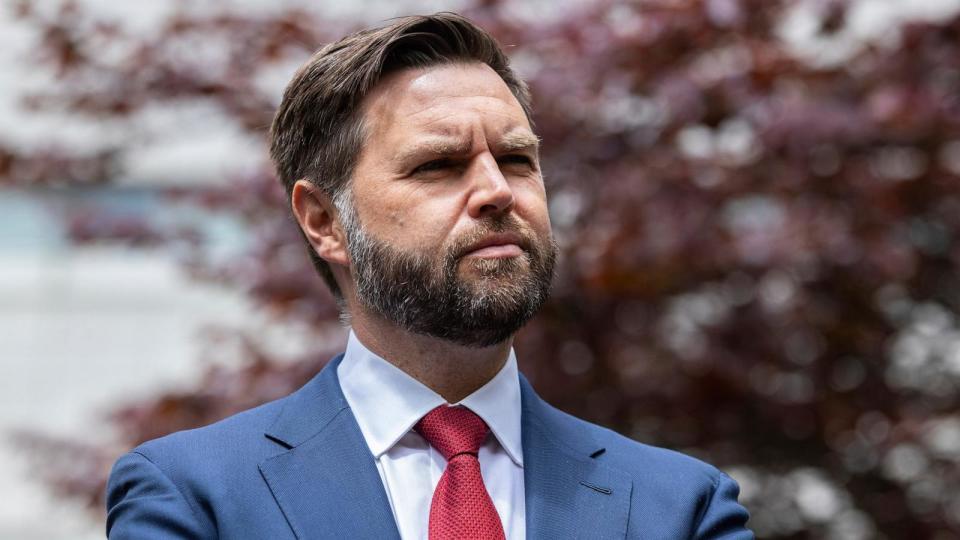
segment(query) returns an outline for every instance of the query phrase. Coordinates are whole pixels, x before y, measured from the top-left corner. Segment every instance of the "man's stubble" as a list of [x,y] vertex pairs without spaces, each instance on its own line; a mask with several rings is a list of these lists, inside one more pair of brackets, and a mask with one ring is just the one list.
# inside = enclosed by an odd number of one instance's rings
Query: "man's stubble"
[[[533,317],[549,296],[558,247],[550,236],[539,238],[511,214],[500,214],[484,219],[473,229],[458,236],[450,247],[440,248],[443,252],[403,251],[371,235],[360,221],[351,197],[347,194],[336,201],[353,265],[352,275],[358,300],[362,305],[404,329],[414,333],[435,337],[470,347],[485,347],[504,342]],[[464,257],[470,246],[489,235],[504,232],[514,233],[521,237],[522,256],[492,259]],[[475,274],[464,278],[460,275],[461,265],[465,274]]]

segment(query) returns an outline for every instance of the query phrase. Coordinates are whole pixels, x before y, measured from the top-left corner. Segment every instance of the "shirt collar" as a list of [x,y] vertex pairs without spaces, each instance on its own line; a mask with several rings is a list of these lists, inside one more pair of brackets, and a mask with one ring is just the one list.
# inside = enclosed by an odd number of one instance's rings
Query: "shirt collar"
[[[338,378],[344,395],[354,414],[368,446],[376,459],[393,447],[430,410],[446,403],[443,397],[365,347],[351,330],[343,359],[337,369]],[[521,439],[521,404],[518,369],[515,354],[511,347],[508,358],[501,370],[488,382],[458,403],[470,409],[485,421],[498,441],[517,465],[523,466]]]

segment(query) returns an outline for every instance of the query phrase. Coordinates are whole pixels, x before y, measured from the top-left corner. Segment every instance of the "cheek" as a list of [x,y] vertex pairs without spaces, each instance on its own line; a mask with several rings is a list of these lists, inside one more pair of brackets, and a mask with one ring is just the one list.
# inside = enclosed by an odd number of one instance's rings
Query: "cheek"
[[[354,201],[364,227],[380,236],[387,234],[393,229],[406,227],[409,223],[411,215],[406,203],[407,198],[404,193],[400,193],[387,183],[375,182],[367,182],[362,185],[354,185]],[[375,175],[382,176],[383,172]]]
[[390,226],[397,228],[404,228],[407,224],[406,213],[401,208],[388,208],[383,212],[384,218]]
[[374,194],[368,206],[370,216],[369,222],[363,221],[370,231],[400,247],[411,249],[442,244],[457,216],[455,201],[445,199],[441,196],[430,196],[409,190],[392,190],[384,189],[378,194]]
[[518,214],[528,222],[531,226],[539,232],[549,232],[551,227],[547,202],[543,190],[532,190],[516,194],[515,197]]

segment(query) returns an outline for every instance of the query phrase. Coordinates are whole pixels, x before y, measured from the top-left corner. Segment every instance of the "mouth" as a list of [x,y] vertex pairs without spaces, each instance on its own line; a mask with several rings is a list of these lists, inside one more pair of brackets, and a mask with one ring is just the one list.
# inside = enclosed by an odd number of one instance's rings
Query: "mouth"
[[519,256],[524,253],[524,242],[521,236],[513,233],[498,233],[483,238],[479,241],[472,244],[463,251],[462,257],[469,257],[490,259],[493,258],[507,258]]

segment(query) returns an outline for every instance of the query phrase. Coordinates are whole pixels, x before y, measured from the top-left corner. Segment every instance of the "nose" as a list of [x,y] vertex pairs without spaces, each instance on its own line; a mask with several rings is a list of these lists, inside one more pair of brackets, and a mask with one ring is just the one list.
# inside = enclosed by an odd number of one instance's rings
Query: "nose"
[[472,188],[468,202],[468,214],[476,220],[491,215],[506,212],[514,206],[514,195],[510,185],[500,169],[499,165],[492,155],[486,154],[477,159],[470,172]]

